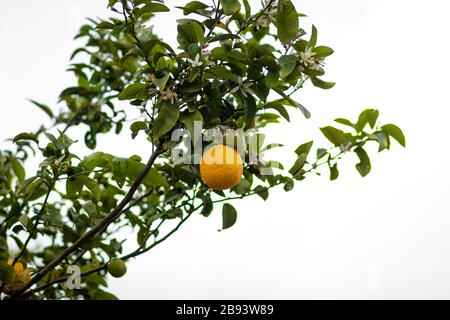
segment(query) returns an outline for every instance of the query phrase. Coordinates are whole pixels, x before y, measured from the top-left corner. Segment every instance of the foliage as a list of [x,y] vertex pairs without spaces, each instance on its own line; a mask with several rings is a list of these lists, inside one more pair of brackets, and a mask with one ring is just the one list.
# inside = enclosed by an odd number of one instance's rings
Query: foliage
[[[260,129],[289,121],[292,112],[299,111],[308,118],[311,113],[293,96],[307,83],[326,90],[335,84],[324,80],[324,59],[333,53],[333,49],[318,44],[317,29],[313,26],[309,34],[299,26],[302,16],[290,0],[266,0],[261,7],[251,6],[247,0],[191,1],[183,7],[169,8],[161,0],[109,0],[109,6],[116,16],[102,21],[91,19],[81,28],[76,38],[85,39],[85,44],[71,55],[72,61],[84,56],[83,62],[72,62],[68,70],[76,76],[77,84],[60,92],[59,99],[62,105],[59,112],[37,101],[30,101],[51,118],[54,124],[49,128],[41,127],[34,132],[19,133],[13,140],[15,148],[0,151],[0,278],[3,297],[18,299],[53,299],[57,298],[114,299],[113,295],[104,291],[107,286],[105,276],[111,261],[115,265],[145,253],[171,236],[194,213],[209,217],[215,206],[222,204],[223,230],[233,226],[239,214],[229,201],[256,195],[267,201],[272,187],[281,186],[287,192],[311,173],[319,173],[319,167],[328,167],[331,181],[339,178],[338,161],[345,153],[354,153],[359,161],[355,168],[364,177],[371,171],[371,163],[364,146],[371,141],[377,143],[380,151],[389,149],[393,138],[405,147],[405,139],[401,130],[393,124],[379,125],[378,111],[371,109],[363,111],[355,123],[345,119],[335,119],[341,127],[327,126],[320,129],[332,147],[313,149],[313,142],[301,143],[295,151],[297,160],[286,172],[280,162],[264,162],[263,153],[281,144],[264,145]],[[229,192],[209,190],[200,178],[198,164],[177,164],[169,160],[180,143],[171,139],[172,133],[179,129],[186,129],[193,137],[195,121],[202,121],[204,129],[212,129],[221,132],[228,129],[252,130],[258,134],[243,139],[245,145],[257,144],[257,161],[251,161],[249,152],[245,154],[247,162],[241,182]],[[137,156],[123,158],[97,150],[82,159],[70,151],[77,137],[69,137],[69,129],[75,127],[84,128],[84,145],[95,150],[97,141],[104,134],[119,134],[129,123],[129,111],[133,107],[142,116],[130,125],[131,140],[145,134],[153,151],[147,163]],[[169,9],[182,10],[186,18],[177,21],[179,48],[172,48],[154,33],[159,28],[148,25],[154,14],[165,14]],[[5,262],[11,257],[27,266],[32,280],[11,294],[3,290],[14,278],[14,269]],[[123,242],[114,235],[123,228],[130,228],[137,233],[137,249],[129,254],[122,251]],[[81,267],[81,289],[71,290],[66,286],[68,264]],[[42,160],[36,173],[26,172],[24,168],[27,159],[37,156]],[[31,250],[30,243],[38,240],[46,245],[42,250]],[[167,234],[160,234],[160,226],[172,223],[173,228]],[[122,275],[126,267],[122,263],[116,275]]]

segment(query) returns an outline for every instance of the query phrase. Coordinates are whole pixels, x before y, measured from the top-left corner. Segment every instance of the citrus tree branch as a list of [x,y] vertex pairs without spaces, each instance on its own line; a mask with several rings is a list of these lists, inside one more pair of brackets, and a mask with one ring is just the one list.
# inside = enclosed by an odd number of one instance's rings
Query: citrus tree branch
[[[128,260],[134,258],[143,254],[149,251],[166,240],[178,230],[192,215],[196,211],[200,209],[204,205],[200,205],[194,209],[185,217],[168,233],[165,236],[151,244],[150,246],[146,247],[144,242],[139,248],[132,252],[124,256],[120,257],[121,260]],[[56,279],[48,283],[42,285],[32,290],[22,293],[18,298],[26,299],[36,293],[56,284],[62,283],[68,280],[70,276],[65,276]],[[107,263],[103,263],[103,264],[86,271],[80,273],[80,278],[103,270],[107,269],[108,265]],[[160,224],[157,227],[150,235],[150,237],[155,231],[159,229],[162,224],[165,220],[162,220]]]
[[113,210],[94,227],[87,232],[65,250],[56,258],[42,269],[36,273],[32,279],[27,283],[25,284],[23,288],[15,293],[14,296],[20,295],[27,291],[31,287],[43,278],[46,274],[52,270],[75,251],[83,244],[103,230],[119,217],[128,203],[132,201],[134,195],[152,167],[155,161],[164,151],[163,149],[159,147],[155,151],[150,157],[144,169],[134,182],[126,195],[115,209]]

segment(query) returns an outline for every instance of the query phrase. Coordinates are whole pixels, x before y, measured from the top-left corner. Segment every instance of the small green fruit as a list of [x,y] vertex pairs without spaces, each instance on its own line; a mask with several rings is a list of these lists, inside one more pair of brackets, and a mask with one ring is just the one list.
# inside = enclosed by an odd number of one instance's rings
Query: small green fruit
[[125,275],[127,270],[126,264],[125,264],[123,260],[115,258],[112,258],[108,265],[108,271],[111,275],[112,276],[116,278],[119,278]]

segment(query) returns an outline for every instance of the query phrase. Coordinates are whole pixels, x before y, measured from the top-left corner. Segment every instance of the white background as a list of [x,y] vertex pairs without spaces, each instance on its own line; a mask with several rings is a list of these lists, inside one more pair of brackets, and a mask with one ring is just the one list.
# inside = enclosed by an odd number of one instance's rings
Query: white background
[[[449,106],[448,75],[450,71],[448,32],[450,26],[447,0],[304,0],[295,2],[298,9],[309,15],[301,21],[308,31],[312,22],[319,28],[319,43],[333,47],[337,53],[327,63],[327,79],[338,82],[334,90],[324,91],[309,87],[298,94],[297,99],[312,110],[313,118],[307,121],[299,114],[292,117],[293,121],[271,130],[271,140],[283,141],[287,147],[279,156],[289,163],[293,161],[291,149],[312,137],[325,144],[317,128],[341,116],[354,119],[364,107],[377,107],[381,113],[381,121],[397,123],[405,130],[408,147],[404,150],[395,144],[391,152],[378,154],[372,149],[373,172],[366,178],[361,178],[354,168],[357,158],[351,154],[342,160],[340,180],[329,183],[327,170],[322,177],[312,177],[297,185],[293,192],[274,191],[267,202],[255,198],[233,203],[239,210],[238,223],[231,229],[220,233],[220,206],[208,220],[197,215],[172,238],[148,254],[128,264],[129,273],[123,278],[111,280],[110,289],[122,299],[263,298],[267,299],[322,298],[450,298],[450,156],[448,138]],[[71,40],[85,17],[107,17],[106,0],[45,0],[3,1],[0,13],[0,137],[1,141],[20,132],[33,129],[48,119],[27,101],[30,97],[56,107],[57,93],[75,83],[72,75],[64,72],[71,52],[79,44]],[[102,138],[97,150],[128,156],[134,154],[148,155],[148,145],[138,139],[130,143],[127,136]],[[162,14],[154,21],[156,33],[175,46],[176,33],[175,13]],[[251,1],[256,7],[260,1]]]

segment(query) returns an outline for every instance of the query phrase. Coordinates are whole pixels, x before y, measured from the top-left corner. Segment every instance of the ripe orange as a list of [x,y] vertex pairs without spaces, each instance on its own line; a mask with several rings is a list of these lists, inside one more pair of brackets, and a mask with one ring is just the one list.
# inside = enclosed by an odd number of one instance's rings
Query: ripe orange
[[207,148],[203,154],[200,164],[200,171],[201,177],[205,184],[208,185],[211,189],[218,190],[224,190],[232,188],[240,182],[243,172],[243,162],[239,153],[229,146],[218,144]]
[[[14,267],[16,274],[16,275],[20,275],[24,270],[24,268],[22,264],[23,263],[17,262],[16,262],[13,267]],[[13,263],[13,259],[9,258],[7,263],[10,265],[14,264]]]

